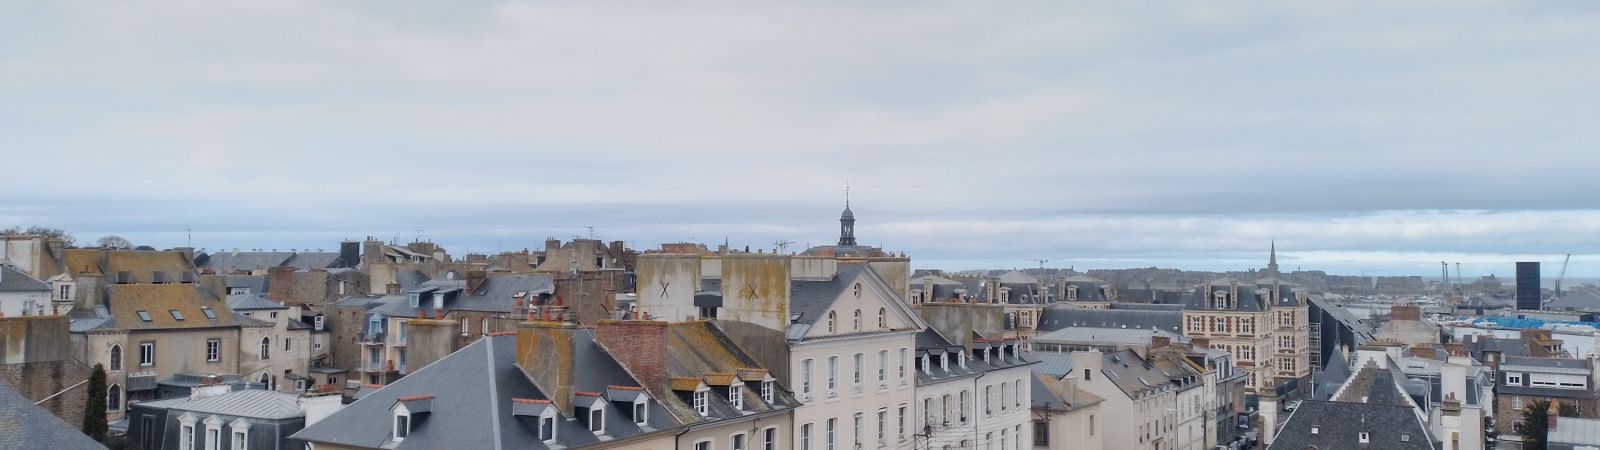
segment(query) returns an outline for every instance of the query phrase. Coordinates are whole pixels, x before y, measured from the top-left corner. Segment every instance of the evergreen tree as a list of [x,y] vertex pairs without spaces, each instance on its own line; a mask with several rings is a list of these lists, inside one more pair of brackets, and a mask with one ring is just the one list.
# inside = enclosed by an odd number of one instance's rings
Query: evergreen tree
[[[1550,402],[1543,400],[1534,400],[1523,412],[1523,419],[1517,426],[1522,438],[1522,448],[1528,450],[1546,450],[1548,446],[1548,432]],[[1559,403],[1558,417],[1577,417],[1576,405],[1569,403]]]
[[99,441],[106,441],[108,424],[106,415],[107,405],[107,389],[106,374],[104,368],[101,364],[96,364],[88,382],[87,393],[82,428],[83,433]]

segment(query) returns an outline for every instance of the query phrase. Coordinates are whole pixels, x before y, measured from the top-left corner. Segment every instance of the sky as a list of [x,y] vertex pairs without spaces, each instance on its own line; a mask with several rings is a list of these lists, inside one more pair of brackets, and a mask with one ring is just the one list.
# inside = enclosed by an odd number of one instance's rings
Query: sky
[[460,253],[539,248],[546,237],[594,236],[644,249],[679,240],[764,248],[790,240],[789,250],[835,242],[847,185],[861,242],[908,254],[918,268],[1072,267],[1078,269],[1161,266],[1203,270],[1241,270],[1263,266],[1272,241],[1283,267],[1347,274],[1433,275],[1442,261],[1461,262],[1463,275],[1512,274],[1512,261],[1573,259],[1569,277],[1600,277],[1600,83],[1600,5],[1593,2],[687,2],[293,1],[7,2],[0,12],[0,225],[65,227],[86,241],[112,233],[155,247],[333,249],[344,239],[429,239]]

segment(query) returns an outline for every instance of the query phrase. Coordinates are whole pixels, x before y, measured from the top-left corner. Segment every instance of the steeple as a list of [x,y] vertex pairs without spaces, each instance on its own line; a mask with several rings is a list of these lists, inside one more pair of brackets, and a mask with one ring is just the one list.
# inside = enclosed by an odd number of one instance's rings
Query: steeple
[[847,185],[845,190],[846,196],[846,206],[840,217],[841,230],[838,245],[842,247],[848,246],[852,247],[857,245],[854,233],[854,227],[855,219],[850,208],[849,193],[849,188]]
[[1278,264],[1276,260],[1275,245],[1275,239],[1271,243],[1269,261],[1267,268],[1269,275],[1275,277],[1279,275],[1279,271]]

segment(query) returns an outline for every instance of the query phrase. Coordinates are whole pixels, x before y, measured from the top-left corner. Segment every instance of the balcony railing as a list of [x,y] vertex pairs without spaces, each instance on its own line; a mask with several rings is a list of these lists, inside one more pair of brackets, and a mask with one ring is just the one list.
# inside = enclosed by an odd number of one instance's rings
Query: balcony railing
[[377,344],[382,344],[387,334],[380,332],[368,332],[360,335],[360,339],[362,343]]

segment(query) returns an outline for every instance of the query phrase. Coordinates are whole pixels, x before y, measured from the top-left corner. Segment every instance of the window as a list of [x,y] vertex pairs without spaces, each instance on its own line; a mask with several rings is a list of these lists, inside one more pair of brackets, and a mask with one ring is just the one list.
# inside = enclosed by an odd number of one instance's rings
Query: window
[[220,440],[220,430],[216,428],[207,426],[206,435],[205,450],[219,450]]
[[800,429],[801,436],[800,437],[800,448],[797,450],[811,450],[811,436],[812,424],[807,423],[802,425]]
[[942,425],[950,425],[950,419],[953,414],[951,414],[951,409],[952,403],[950,394],[944,394],[941,399],[940,405],[941,421]]
[[140,319],[144,322],[151,322],[152,320],[151,316],[146,311],[142,310],[138,310],[136,313]]
[[1009,383],[1003,381],[1000,385],[1000,398],[999,396],[1000,409],[1002,412],[1008,409],[1008,403],[1006,400],[1010,394],[1010,390]]
[[490,323],[488,318],[481,319],[479,333],[481,335],[486,335],[490,333]]
[[555,416],[551,415],[540,416],[539,435],[541,441],[548,442],[555,440]]
[[1023,383],[1020,379],[1015,381],[1014,385],[1016,386],[1014,396],[1013,394],[1014,402],[1014,406],[1019,409],[1021,409],[1023,403],[1022,396]]
[[1049,422],[1033,422],[1034,432],[1034,446],[1039,447],[1049,447]]
[[205,315],[207,319],[214,320],[216,319],[216,315],[214,310],[213,310],[208,307],[202,309],[202,313]]
[[984,406],[985,418],[993,415],[993,385],[988,385],[984,387]]
[[745,450],[745,445],[746,435],[741,433],[732,435],[730,439],[730,450]]
[[771,380],[766,380],[761,382],[760,389],[762,400],[770,404],[774,402],[775,382]]
[[858,412],[853,415],[853,442],[855,446],[859,447],[862,442],[863,414]]
[[248,436],[246,430],[233,430],[231,436],[232,446],[232,450],[248,450]]
[[635,423],[639,425],[647,425],[648,421],[648,402],[643,400],[643,396],[641,396],[639,401],[633,404],[633,408],[632,409],[633,413],[632,417]]
[[122,405],[121,401],[122,391],[119,385],[113,383],[107,390],[107,411],[120,411]]
[[826,329],[829,334],[832,334],[836,332],[836,312],[830,311],[827,317],[827,325]]
[[887,420],[888,412],[886,408],[881,408],[877,414],[877,428],[876,435],[879,446],[882,446],[886,444],[886,432],[888,423]]
[[1358,432],[1358,442],[1364,444],[1369,443],[1370,439],[1369,433],[1365,432]]
[[155,342],[142,342],[140,345],[140,366],[153,366],[155,354]]
[[888,350],[881,350],[878,352],[877,367],[877,380],[880,387],[883,387],[887,385]]
[[853,356],[853,369],[852,380],[856,392],[860,392],[863,379],[862,371],[863,372],[864,357],[862,353],[855,353]]
[[898,377],[900,381],[900,384],[905,385],[908,381],[906,371],[908,355],[908,349],[906,348],[899,349],[899,354]]
[[109,354],[109,370],[115,371],[118,370],[122,370],[122,351],[119,345],[114,344],[111,348]]
[[803,399],[807,399],[810,397],[812,389],[812,370],[813,360],[809,359],[804,359],[801,363],[800,383],[801,387],[801,395]]
[[589,428],[590,431],[598,434],[603,434],[605,429],[604,426],[604,407],[597,404],[595,407],[589,408],[588,414]]
[[743,395],[741,395],[741,389],[742,385],[739,384],[729,385],[728,392],[728,399],[736,410],[743,410]]
[[[984,438],[984,448],[987,450],[995,450],[995,443],[993,435],[993,432],[986,432]],[[965,444],[962,445],[965,447]]]
[[408,435],[410,422],[408,414],[397,413],[394,417],[393,439],[397,441],[401,440]]
[[879,329],[888,329],[887,321],[886,316],[886,308],[880,308],[877,315]]
[[1000,434],[1001,432],[1000,448],[1003,450],[1009,448],[1009,429],[1001,429]]
[[286,353],[292,351],[292,338],[286,337],[282,339],[284,350]]
[[712,443],[709,441],[699,441],[694,444],[694,450],[712,450]]
[[898,407],[897,416],[897,435],[898,439],[903,441],[906,437],[907,423],[907,405],[902,405]]
[[826,420],[825,450],[835,450],[836,434],[836,426],[837,418],[830,418]]
[[1088,431],[1091,436],[1095,435],[1095,416],[1090,414],[1088,421]]
[[1508,373],[1506,378],[1509,385],[1520,385],[1522,382],[1522,377],[1520,373],[1512,374]]
[[836,396],[837,380],[837,356],[829,356],[828,358],[826,378],[827,378],[826,386],[828,396],[832,397]]
[[271,346],[270,337],[263,337],[260,343],[260,359],[265,360],[269,360],[270,356]]
[[59,288],[59,300],[71,300],[71,285],[61,285]]
[[764,431],[763,450],[777,450],[778,429],[774,427],[772,428],[766,428]]
[[709,415],[708,402],[708,392],[705,390],[700,390],[693,393],[693,405],[697,412],[703,416]]
[[1512,406],[1513,410],[1519,411],[1523,409],[1522,398],[1519,396],[1512,396]]
[[1213,331],[1219,333],[1226,332],[1226,322],[1220,318],[1214,319],[1214,324]]
[[861,324],[862,314],[859,309],[854,311],[853,320],[853,331],[861,331]]
[[216,362],[220,361],[220,352],[221,344],[220,339],[208,339],[206,343],[206,361],[211,362]]
[[185,320],[180,311],[174,309],[169,310],[170,315],[175,319],[173,320],[181,321]]
[[192,450],[196,447],[194,446],[195,438],[195,427],[192,423],[181,425],[179,437],[180,438],[179,447],[180,450]]
[[959,419],[962,424],[966,423],[968,418],[967,415],[969,399],[970,394],[967,390],[962,390],[959,395]]

